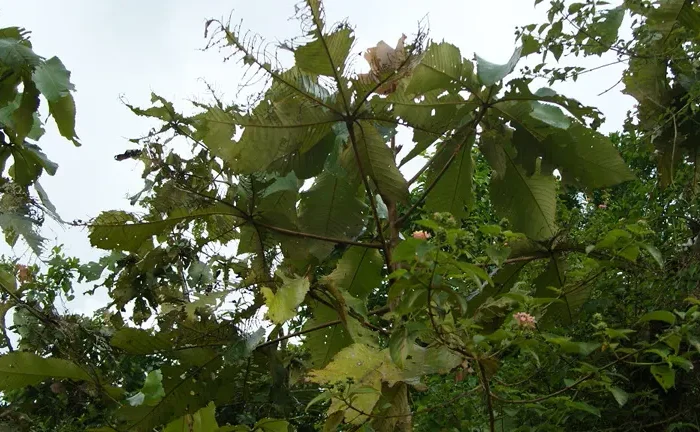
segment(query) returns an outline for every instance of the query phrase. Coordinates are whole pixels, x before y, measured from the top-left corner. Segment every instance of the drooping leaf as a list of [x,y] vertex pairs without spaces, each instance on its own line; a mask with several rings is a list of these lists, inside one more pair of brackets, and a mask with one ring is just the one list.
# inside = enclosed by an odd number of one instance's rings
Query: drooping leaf
[[399,368],[403,368],[406,359],[409,353],[410,346],[413,342],[408,339],[408,332],[405,327],[401,327],[393,332],[392,333],[388,343],[391,357],[394,362]]
[[486,86],[490,86],[500,81],[512,72],[517,64],[521,57],[522,47],[518,47],[514,52],[509,60],[506,64],[499,65],[489,62],[478,56],[476,56],[477,64],[477,75],[480,81]]
[[81,146],[75,128],[76,106],[72,94],[68,94],[53,102],[49,102],[49,112],[54,119],[61,135],[65,138],[71,140],[75,146]]
[[657,321],[661,321],[673,325],[676,321],[676,316],[672,312],[661,310],[657,310],[659,311],[654,311],[647,313],[643,315],[639,318],[639,322]]
[[555,180],[552,175],[536,174],[528,176],[521,167],[515,165],[511,159],[507,158],[508,163],[505,174],[502,178],[494,176],[491,181],[491,198],[494,206],[501,216],[508,218],[513,226],[514,230],[522,232],[532,239],[539,240],[550,238],[555,234],[555,209],[556,203]]
[[23,185],[27,186],[33,183],[41,174],[44,170],[50,175],[55,175],[58,165],[48,159],[37,145],[25,142],[23,146],[19,146],[13,147],[12,152],[14,157],[15,163],[11,170],[11,173],[17,182]]
[[408,184],[396,164],[393,153],[374,125],[368,122],[361,122],[353,126],[355,142],[359,156],[359,160],[362,165],[362,171],[373,180],[382,196],[393,202],[405,202],[408,196]]
[[74,363],[67,360],[55,358],[43,358],[33,353],[17,351],[0,356],[0,390],[5,391],[13,390],[22,388],[26,386],[35,385],[51,378],[62,379],[70,379],[80,381],[91,381],[93,380],[87,372]]
[[36,112],[40,106],[39,92],[33,82],[26,79],[23,83],[24,88],[22,94],[19,107],[12,113],[12,123],[18,136],[16,141],[20,142],[31,133],[36,121]]
[[[471,153],[475,135],[469,134],[465,141],[451,140],[440,147],[430,168],[427,175],[426,184],[431,185],[436,182],[434,187],[426,197],[425,210],[433,212],[448,212],[458,219],[466,217],[473,200],[472,184],[474,169],[474,165]],[[457,152],[446,171],[442,171],[456,151]]]
[[7,242],[14,247],[18,235],[21,236],[36,255],[40,255],[43,251],[43,246],[46,239],[37,232],[37,228],[35,222],[24,214],[5,212],[0,215],[0,226],[5,234],[7,241],[9,233],[14,240]]

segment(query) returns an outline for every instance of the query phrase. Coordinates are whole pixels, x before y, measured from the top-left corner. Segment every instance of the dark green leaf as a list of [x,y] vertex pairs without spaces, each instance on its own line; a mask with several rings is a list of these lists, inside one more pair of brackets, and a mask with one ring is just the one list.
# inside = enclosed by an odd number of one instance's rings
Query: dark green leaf
[[657,382],[661,385],[663,389],[667,391],[675,386],[675,379],[676,371],[667,365],[652,365],[650,370]]
[[660,310],[661,311],[655,311],[644,314],[639,320],[640,324],[641,322],[656,321],[660,321],[665,322],[672,325],[676,323],[676,316],[672,312]]
[[0,390],[5,391],[13,390],[22,388],[26,386],[35,385],[51,378],[64,379],[69,379],[81,381],[93,381],[89,374],[77,365],[69,361],[56,358],[43,358],[33,353],[17,351],[0,356]]

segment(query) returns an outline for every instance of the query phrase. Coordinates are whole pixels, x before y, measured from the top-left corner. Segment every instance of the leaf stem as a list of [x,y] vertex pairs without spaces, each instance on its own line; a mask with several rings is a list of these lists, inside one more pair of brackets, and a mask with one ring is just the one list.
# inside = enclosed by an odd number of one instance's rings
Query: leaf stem
[[387,269],[391,269],[391,250],[388,246],[382,230],[382,225],[379,216],[375,199],[370,188],[369,182],[362,164],[359,151],[353,123],[349,121],[346,124],[356,162],[367,194],[380,241],[382,245],[382,249],[384,253],[384,257]]

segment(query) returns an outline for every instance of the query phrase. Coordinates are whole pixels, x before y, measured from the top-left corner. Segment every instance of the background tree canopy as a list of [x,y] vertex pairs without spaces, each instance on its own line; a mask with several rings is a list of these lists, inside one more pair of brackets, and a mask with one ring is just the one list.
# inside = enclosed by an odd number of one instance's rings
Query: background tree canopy
[[[135,211],[107,210],[87,222],[64,222],[88,228],[90,243],[106,253],[98,262],[80,263],[57,247],[45,253],[39,229],[45,214],[61,220],[37,180],[57,168],[39,148],[42,126],[36,111],[44,100],[61,134],[77,145],[71,75],[56,56],[47,60],[34,52],[23,28],[0,29],[0,159],[13,162],[3,173],[0,224],[8,242],[26,241],[47,264],[28,267],[8,257],[0,265],[1,315],[14,314],[12,327],[2,323],[4,355],[0,355],[1,431],[376,431],[623,431],[698,430],[700,333],[700,225],[696,139],[696,39],[700,31],[700,9],[691,1],[551,2],[547,21],[518,29],[514,53],[505,65],[469,56],[450,43],[432,41],[424,28],[365,50],[369,71],[361,74],[351,53],[355,35],[349,22],[328,23],[319,0],[307,0],[295,9],[302,35],[274,46],[225,21],[206,22],[207,46],[249,68],[244,85],[265,83],[253,99],[226,101],[213,91],[208,103],[196,102],[189,113],[178,112],[173,103],[154,93],[151,107],[125,106],[158,125],[115,159],[142,161],[144,190],[130,199]],[[601,113],[549,88],[558,81],[574,81],[589,70],[556,64],[564,56],[599,56],[612,51],[627,68],[619,85],[639,102],[622,131],[609,136],[600,133]],[[80,281],[108,289],[110,302],[93,317],[57,312],[57,296],[73,296]],[[428,162],[413,176],[406,175],[406,164],[422,156]],[[617,37],[625,16],[632,22],[632,40]],[[281,53],[292,55],[295,64],[284,68],[278,60]]]

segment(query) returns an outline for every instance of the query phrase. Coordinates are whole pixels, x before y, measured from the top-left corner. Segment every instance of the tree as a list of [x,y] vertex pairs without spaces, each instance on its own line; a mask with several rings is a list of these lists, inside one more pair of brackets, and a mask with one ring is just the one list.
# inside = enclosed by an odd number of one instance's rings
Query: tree
[[[1,192],[0,205],[0,227],[4,233],[7,243],[13,247],[20,236],[37,255],[42,252],[43,240],[36,228],[42,224],[46,214],[60,221],[55,209],[38,180],[43,173],[54,175],[59,166],[47,158],[37,143],[44,133],[43,123],[39,117],[39,109],[42,97],[48,105],[48,112],[54,120],[61,135],[76,145],[80,145],[75,129],[75,104],[71,93],[74,89],[69,72],[58,57],[44,58],[34,52],[29,37],[29,32],[19,27],[0,28],[0,148],[0,159],[4,174],[0,181]],[[5,168],[11,159],[12,163],[5,175]],[[36,196],[30,194],[30,187],[34,189]]]
[[[128,108],[160,123],[131,155],[144,162],[145,189],[135,198],[146,214],[108,210],[89,223],[91,244],[110,253],[99,262],[79,267],[80,274],[107,287],[112,301],[109,319],[77,327],[108,329],[108,344],[98,347],[67,337],[67,348],[52,351],[40,344],[0,357],[0,390],[10,391],[52,380],[84,383],[105,406],[84,425],[102,431],[312,430],[314,422],[325,430],[402,431],[449,427],[476,427],[488,430],[569,430],[586,426],[613,400],[621,406],[638,396],[646,408],[672,404],[653,404],[692,373],[698,345],[698,300],[690,296],[661,302],[640,285],[663,261],[654,243],[652,222],[675,244],[685,227],[668,227],[664,212],[678,201],[671,188],[657,196],[650,220],[620,221],[594,209],[604,196],[619,197],[620,212],[644,212],[639,198],[650,189],[650,168],[639,160],[649,154],[634,150],[636,136],[624,135],[620,148],[644,180],[638,180],[611,139],[596,131],[600,113],[548,88],[531,90],[532,76],[510,77],[521,58],[537,51],[526,37],[505,66],[477,57],[471,62],[453,44],[430,42],[422,29],[410,40],[402,35],[394,49],[382,41],[366,52],[370,73],[355,73],[348,60],[354,37],[349,23],[327,24],[320,1],[309,0],[296,12],[306,34],[280,47],[293,52],[295,65],[284,69],[260,39],[243,37],[240,27],[208,20],[209,46],[225,50],[249,68],[249,76],[269,79],[261,96],[249,105],[226,103],[215,95],[192,116],[177,112],[172,103],[155,94],[151,108]],[[44,326],[63,332],[66,320],[31,305],[16,293],[10,275],[3,291]],[[427,418],[456,401],[469,409],[470,418]],[[142,378],[137,384],[106,358],[131,358]],[[400,168],[420,154],[429,160],[414,178],[406,179]],[[436,401],[436,390],[444,392],[446,373],[452,377],[456,394]],[[598,422],[606,427],[630,422],[626,412]],[[184,140],[193,146],[189,155],[174,151],[172,140]],[[639,297],[618,309],[615,301],[631,292]],[[412,143],[397,143],[399,130],[412,132]],[[658,424],[686,418],[686,406]],[[683,400],[695,400],[691,389],[682,389]]]

